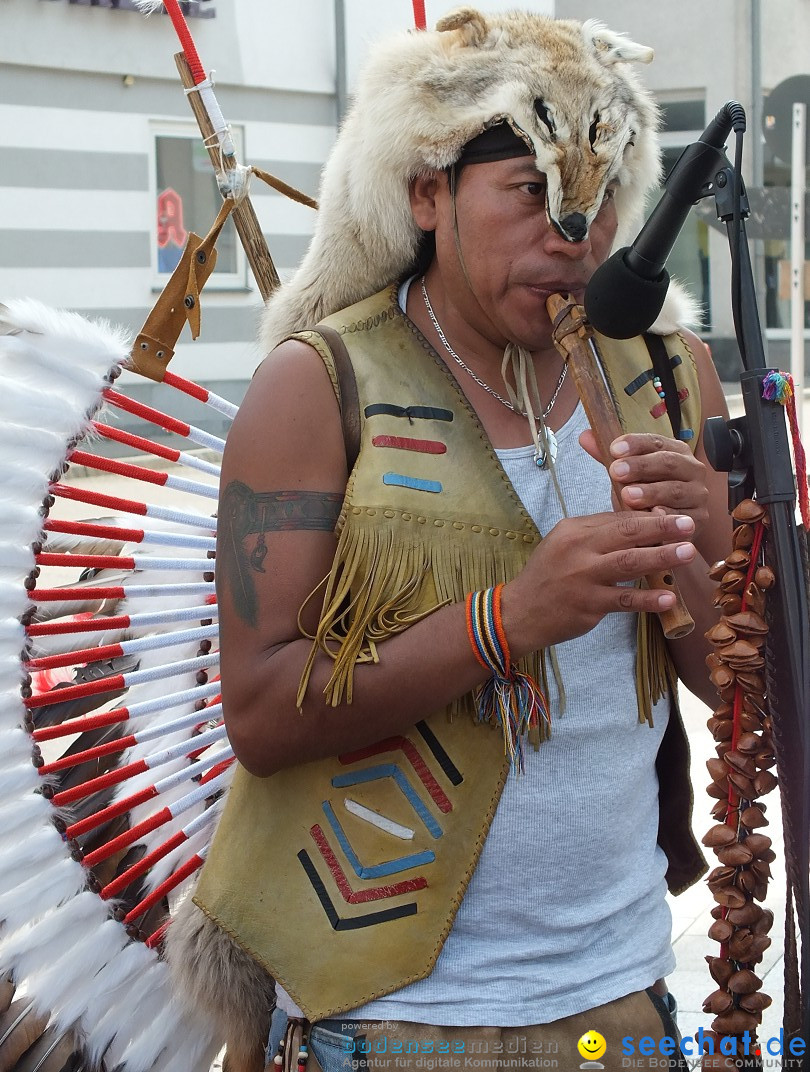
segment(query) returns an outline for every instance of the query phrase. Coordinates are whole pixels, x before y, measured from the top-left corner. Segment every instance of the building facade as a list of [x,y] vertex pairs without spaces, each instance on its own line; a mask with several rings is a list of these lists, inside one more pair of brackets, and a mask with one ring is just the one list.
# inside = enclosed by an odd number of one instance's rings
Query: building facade
[[[169,19],[158,14],[144,19],[129,0],[0,0],[0,297],[28,296],[111,320],[137,333],[175,264],[188,231],[204,234],[213,220],[219,200],[208,159],[171,58],[178,47]],[[412,24],[411,0],[300,0],[294,5],[267,4],[267,0],[186,0],[189,23],[204,65],[214,68],[218,99],[232,130],[239,158],[272,173],[309,194],[316,196],[320,170],[334,140],[338,111],[336,87],[342,78],[348,89],[369,42],[387,30]],[[681,0],[676,11],[639,0],[613,0],[606,12],[603,0],[536,0],[527,6],[564,17],[600,18],[656,49],[656,60],[644,75],[664,109],[666,161],[671,164],[725,100],[737,97],[752,116],[752,0],[719,0],[709,9],[699,0]],[[194,343],[184,331],[172,368],[238,401],[261,355],[254,341],[261,301],[230,222],[220,241],[218,267],[204,294],[201,337]],[[726,239],[704,209],[692,215],[672,257],[672,273],[688,280],[706,305],[704,331],[726,378],[732,379],[735,366]],[[762,5],[761,86],[765,94],[786,77],[810,71],[810,0],[771,0]],[[307,246],[315,215],[253,180],[251,190],[257,215],[282,278],[294,269]],[[783,221],[773,218],[772,233],[759,248],[758,268],[770,281],[766,306],[774,364],[786,361],[788,318],[776,284],[779,261],[788,256]],[[760,167],[766,184],[783,187],[790,168],[764,145]],[[452,0],[426,0],[429,22],[456,5]],[[485,10],[511,7],[509,0],[488,0]],[[151,385],[138,382],[132,389],[148,399]],[[753,136],[749,136],[746,175],[750,175]]]

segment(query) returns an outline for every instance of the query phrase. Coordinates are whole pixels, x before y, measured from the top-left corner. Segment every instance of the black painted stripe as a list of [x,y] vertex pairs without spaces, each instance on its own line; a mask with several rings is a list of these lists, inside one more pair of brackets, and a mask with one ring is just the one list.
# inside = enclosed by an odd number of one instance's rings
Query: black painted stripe
[[416,727],[436,760],[450,781],[455,787],[463,782],[463,776],[439,742],[426,722],[417,722]]
[[[628,396],[632,395],[647,383],[652,380],[656,373],[654,368],[650,368],[638,376],[624,388],[625,392]],[[682,363],[682,359],[678,354],[670,358],[670,365],[673,369],[677,367]]]
[[315,891],[331,925],[336,931],[358,929],[417,914],[417,904],[413,902],[397,907],[353,917],[342,918],[338,914],[327,891],[306,850],[300,850],[298,857]]
[[391,404],[379,403],[366,406],[363,413],[367,418],[376,415],[387,415],[406,418],[410,420],[418,419],[435,420],[453,422],[453,412],[447,409],[424,406],[416,406],[402,407]]

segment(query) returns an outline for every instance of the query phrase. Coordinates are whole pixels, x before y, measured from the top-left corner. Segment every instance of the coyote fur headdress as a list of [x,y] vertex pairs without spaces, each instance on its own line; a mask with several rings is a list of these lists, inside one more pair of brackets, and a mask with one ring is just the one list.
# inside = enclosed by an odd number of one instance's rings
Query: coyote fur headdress
[[[408,193],[409,180],[431,169],[446,169],[458,160],[465,145],[485,130],[505,122],[523,140],[547,179],[547,213],[551,224],[567,237],[566,220],[577,219],[580,238],[598,213],[607,183],[619,182],[615,200],[619,223],[615,246],[627,245],[640,227],[646,194],[659,180],[658,110],[650,92],[642,85],[631,65],[650,62],[654,51],[610,30],[594,19],[581,24],[518,11],[490,16],[463,7],[440,20],[435,30],[403,33],[378,46],[361,77],[354,100],[323,173],[319,217],[309,250],[292,280],[271,297],[264,315],[262,342],[269,348],[287,335],[361,299],[403,276],[414,263],[421,235],[411,215]],[[663,331],[674,330],[672,302],[657,325]]]

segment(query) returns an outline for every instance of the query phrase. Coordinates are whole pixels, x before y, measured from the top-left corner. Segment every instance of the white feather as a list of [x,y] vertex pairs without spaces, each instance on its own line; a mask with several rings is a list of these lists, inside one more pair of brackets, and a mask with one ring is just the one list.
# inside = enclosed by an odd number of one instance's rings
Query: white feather
[[141,943],[132,941],[103,968],[93,979],[87,989],[87,1004],[83,1022],[83,1036],[90,1064],[94,1067],[99,1064],[120,1025],[121,1018],[126,1015],[126,1008],[130,1003],[137,984],[147,973],[156,959],[156,953]]
[[[31,974],[28,980],[28,989],[34,999],[36,1008],[43,1013],[51,1013],[57,1029],[64,1030],[70,1027],[74,1021],[72,1006],[77,991],[120,951],[126,939],[125,931],[118,922],[108,919],[92,930],[88,928],[82,936],[72,935],[72,941],[64,946],[60,956],[52,945],[48,950],[48,958],[41,966],[40,970]],[[103,919],[101,902],[96,898],[97,916]]]
[[121,959],[121,954],[129,941],[123,926],[109,919],[102,926],[99,932],[91,938],[92,943],[103,950],[103,956],[98,959],[95,966],[89,969],[79,985],[74,986],[72,994],[65,995],[58,1004],[54,1006],[52,1020],[60,1029],[64,1030],[80,1021],[87,1013],[90,1003],[103,997],[108,1005],[114,998],[109,985],[110,975],[105,973]]
[[134,979],[127,997],[127,1015],[122,1018],[120,1006],[113,1006],[103,1018],[99,1028],[105,1030],[105,1022],[111,1019],[114,1023],[115,1029],[104,1055],[107,1067],[114,1068],[120,1064],[125,1051],[132,1041],[139,1036],[145,1025],[142,1018],[142,1010],[144,1006],[156,992],[165,1000],[168,996],[165,991],[166,976],[155,956],[151,963]]
[[0,963],[22,977],[27,977],[39,971],[45,950],[47,963],[71,951],[76,942],[77,934],[92,933],[99,927],[107,915],[107,908],[97,895],[87,891],[74,898],[66,905],[55,909],[43,918],[12,933],[0,935]]
[[65,903],[79,894],[85,887],[88,875],[81,864],[69,857],[64,857],[49,863],[32,876],[0,892],[0,919],[4,919],[6,927],[9,931],[22,926],[26,923],[43,917],[54,907]]
[[143,14],[147,16],[153,13],[159,12],[163,7],[162,0],[135,0],[136,5]]
[[[32,830],[22,842],[4,842],[0,848],[0,892],[8,888],[12,881],[17,882],[21,880],[20,872],[35,870],[53,860],[61,858],[66,854],[66,845],[53,825],[49,824],[39,829]],[[3,786],[0,781],[0,795],[3,791]]]

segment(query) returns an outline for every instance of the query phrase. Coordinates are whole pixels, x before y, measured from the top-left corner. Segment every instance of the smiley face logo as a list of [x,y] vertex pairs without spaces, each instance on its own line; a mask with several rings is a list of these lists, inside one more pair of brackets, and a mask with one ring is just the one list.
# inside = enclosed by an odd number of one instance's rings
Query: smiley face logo
[[587,1061],[597,1061],[606,1053],[606,1040],[601,1034],[593,1030],[589,1030],[578,1040],[577,1047],[580,1054]]

